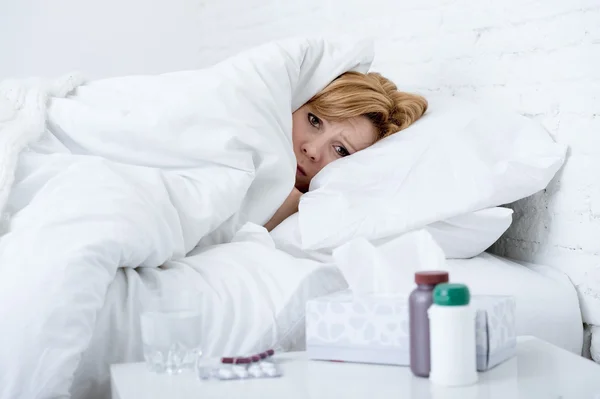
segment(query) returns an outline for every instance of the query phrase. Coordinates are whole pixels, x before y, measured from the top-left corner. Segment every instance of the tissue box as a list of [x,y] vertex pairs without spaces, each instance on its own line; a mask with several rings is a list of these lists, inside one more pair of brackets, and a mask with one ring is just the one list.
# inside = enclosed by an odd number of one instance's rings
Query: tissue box
[[472,305],[477,308],[476,319],[476,341],[477,369],[480,371],[485,371],[499,364],[516,354],[516,305],[514,297],[508,296],[472,296]]
[[[353,295],[350,291],[343,291],[308,301],[306,307],[306,350],[309,358],[314,359],[397,365],[409,366],[410,356],[408,302],[406,296]],[[472,296],[472,303],[477,309],[475,326],[476,332],[477,367],[479,371],[487,370],[513,356],[516,350],[515,317],[515,299],[507,296]]]

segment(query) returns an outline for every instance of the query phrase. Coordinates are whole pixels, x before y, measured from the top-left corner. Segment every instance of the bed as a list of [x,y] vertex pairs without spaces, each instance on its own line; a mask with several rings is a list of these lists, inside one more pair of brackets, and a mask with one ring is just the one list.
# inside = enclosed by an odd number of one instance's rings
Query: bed
[[549,266],[526,263],[519,263],[513,260],[486,253],[471,259],[448,261],[451,272],[455,277],[464,279],[472,287],[475,294],[491,294],[514,295],[517,303],[517,335],[532,335],[577,354],[581,354],[584,334],[580,308],[576,290],[566,275]]
[[[272,348],[283,351],[304,349],[304,304],[308,299],[341,290],[348,286],[336,266],[294,257],[274,247],[266,232],[257,230],[251,240],[212,247],[178,262],[170,262],[161,268],[120,269],[115,280],[110,286],[106,302],[100,313],[90,346],[83,356],[75,377],[72,390],[73,398],[101,399],[109,397],[109,364],[143,360],[139,329],[140,297],[144,291],[149,289],[172,290],[199,289],[207,293],[210,304],[206,323],[203,329],[203,351],[206,356],[228,355]],[[517,300],[517,333],[521,335],[533,335],[579,355],[582,351],[583,329],[577,295],[566,276],[549,267],[530,264],[524,265],[486,253],[471,259],[449,260],[447,267],[454,279],[468,284],[475,294],[513,294]]]

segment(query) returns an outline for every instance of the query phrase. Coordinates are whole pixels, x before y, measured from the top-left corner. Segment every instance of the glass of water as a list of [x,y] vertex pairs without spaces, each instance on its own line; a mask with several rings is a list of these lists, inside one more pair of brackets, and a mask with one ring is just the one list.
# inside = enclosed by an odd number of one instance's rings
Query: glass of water
[[203,302],[201,294],[192,292],[182,292],[180,293],[151,293],[144,298],[143,309],[141,316],[141,333],[145,360],[150,370],[158,373],[179,374],[185,369],[194,369],[197,361],[202,354],[201,347],[202,316]]

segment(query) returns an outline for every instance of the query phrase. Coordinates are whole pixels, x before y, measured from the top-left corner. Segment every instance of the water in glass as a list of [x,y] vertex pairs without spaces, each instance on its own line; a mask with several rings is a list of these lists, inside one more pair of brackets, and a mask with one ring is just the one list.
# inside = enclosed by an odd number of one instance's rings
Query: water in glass
[[145,360],[150,370],[160,373],[178,374],[185,369],[194,367],[197,360],[201,355],[201,332],[202,322],[201,301],[197,295],[182,296],[166,298],[162,296],[152,298],[141,315],[141,329]]

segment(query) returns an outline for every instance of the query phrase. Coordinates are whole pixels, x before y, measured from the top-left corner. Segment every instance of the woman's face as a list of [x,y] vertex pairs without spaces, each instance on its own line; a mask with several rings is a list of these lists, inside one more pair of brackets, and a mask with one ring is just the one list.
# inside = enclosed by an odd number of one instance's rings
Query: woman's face
[[367,147],[374,143],[376,138],[376,129],[366,117],[356,117],[337,122],[327,121],[312,111],[309,105],[304,105],[293,113],[293,125],[292,136],[294,150],[297,162],[296,181],[296,188],[302,192],[308,191],[310,182],[315,175],[329,163],[337,159],[350,155]]

